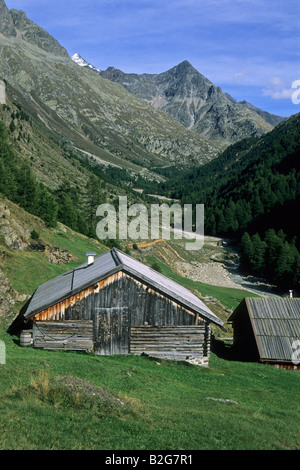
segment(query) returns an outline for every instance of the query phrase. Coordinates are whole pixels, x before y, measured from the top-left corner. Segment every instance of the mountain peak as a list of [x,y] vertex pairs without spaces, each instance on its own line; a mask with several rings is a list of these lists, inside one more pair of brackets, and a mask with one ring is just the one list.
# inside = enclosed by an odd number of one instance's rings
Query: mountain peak
[[271,130],[275,124],[267,116],[256,109],[251,109],[247,106],[240,104],[228,94],[224,93],[220,87],[216,87],[211,81],[194,68],[188,60],[184,60],[169,70],[159,74],[127,74],[112,68],[100,73],[101,76],[120,84],[129,92],[144,100],[155,108],[167,112],[185,127],[209,139],[230,143],[235,142],[249,136],[259,136]]
[[100,74],[101,70],[95,67],[90,63],[85,60],[80,54],[76,53],[71,57],[72,60],[80,66],[83,67],[88,68]]
[[164,72],[160,75],[172,74],[170,75],[175,75],[176,78],[180,78],[179,77],[183,80],[189,80],[193,78],[193,79],[198,81],[202,83],[200,87],[209,87],[213,86],[213,83],[198,71],[188,60],[184,60],[184,61],[175,66],[168,71]]
[[45,51],[58,56],[69,57],[69,56],[65,48],[45,30],[39,26],[29,19],[28,19],[24,11],[18,10],[13,9],[8,12],[10,13],[15,27],[21,34],[23,39],[28,42],[39,47],[41,49]]
[[187,60],[185,60],[181,62],[178,65],[178,67],[184,67],[188,68],[192,67],[193,68],[192,64]]
[[8,10],[4,0],[0,0],[0,34],[8,38],[16,37],[18,32],[20,33],[20,37],[27,42],[32,44],[49,53],[60,56],[69,57],[67,52],[49,33],[29,19],[27,17],[24,11],[12,9]]
[[177,70],[184,72],[195,72],[199,73],[192,65],[188,60],[185,60],[179,63],[179,64],[175,66],[171,69],[169,70],[174,70],[179,71]]
[[0,0],[0,34],[4,35],[6,37],[15,37],[17,34],[16,29],[15,29],[12,17],[4,1],[5,0]]

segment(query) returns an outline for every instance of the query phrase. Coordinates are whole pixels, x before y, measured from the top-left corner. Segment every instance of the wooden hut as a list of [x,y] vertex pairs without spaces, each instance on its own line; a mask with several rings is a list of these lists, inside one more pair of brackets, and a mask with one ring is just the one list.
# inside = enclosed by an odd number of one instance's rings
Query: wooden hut
[[232,323],[234,334],[234,339],[233,346],[238,358],[269,363],[280,367],[291,368],[295,369],[299,367],[300,357],[300,298],[245,298],[239,305],[228,319],[228,323]]
[[33,336],[33,347],[49,349],[89,350],[99,355],[128,354],[146,354],[162,358],[180,360],[193,359],[207,366],[210,350],[210,322],[224,329],[223,322],[196,296],[187,289],[131,257],[116,249],[112,250],[96,258],[90,253],[88,262],[40,286],[33,295],[23,315],[24,320],[32,322]]

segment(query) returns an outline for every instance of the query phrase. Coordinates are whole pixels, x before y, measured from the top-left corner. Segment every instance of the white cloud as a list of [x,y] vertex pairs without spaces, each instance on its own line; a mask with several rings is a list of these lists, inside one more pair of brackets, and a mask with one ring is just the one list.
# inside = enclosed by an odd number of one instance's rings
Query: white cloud
[[288,85],[280,78],[278,77],[273,77],[270,81],[268,87],[262,90],[263,96],[268,96],[276,100],[287,99],[291,99],[292,95],[294,91],[291,87],[292,83]]
[[249,74],[249,71],[245,69],[238,71],[234,73],[233,72],[233,76],[234,82],[239,83],[244,83],[244,82],[247,78]]

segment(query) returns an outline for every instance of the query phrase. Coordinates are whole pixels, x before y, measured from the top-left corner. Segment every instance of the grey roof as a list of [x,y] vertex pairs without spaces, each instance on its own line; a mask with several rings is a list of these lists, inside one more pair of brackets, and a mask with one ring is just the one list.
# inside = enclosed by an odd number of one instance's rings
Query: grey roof
[[217,317],[198,297],[182,286],[115,248],[97,257],[92,265],[86,263],[51,280],[40,286],[33,295],[24,314],[24,318],[29,318],[39,312],[79,292],[97,282],[108,277],[112,274],[121,271],[125,272],[137,278],[154,289],[166,295],[196,313],[223,328],[224,322]]
[[[252,326],[261,360],[280,361],[292,361],[293,343],[300,340],[300,298],[246,298],[245,302]],[[239,314],[237,309],[231,316],[229,321],[232,321]]]

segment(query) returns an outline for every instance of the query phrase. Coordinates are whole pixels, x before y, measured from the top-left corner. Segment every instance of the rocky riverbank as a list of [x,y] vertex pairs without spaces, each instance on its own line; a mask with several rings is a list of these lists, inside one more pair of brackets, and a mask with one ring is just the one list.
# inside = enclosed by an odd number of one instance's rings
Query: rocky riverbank
[[241,285],[235,282],[230,278],[230,274],[223,264],[216,262],[205,263],[191,262],[191,263],[180,261],[175,262],[175,269],[183,275],[195,281],[217,286],[223,287],[238,288],[244,288]]
[[230,241],[214,237],[205,237],[205,250],[208,246],[219,247],[217,251],[214,250],[204,262],[177,260],[174,264],[175,270],[181,274],[195,281],[201,282],[215,286],[241,289],[252,292],[258,295],[265,296],[280,297],[282,293],[279,292],[276,286],[272,285],[265,280],[241,272],[238,253],[236,248],[230,244]]

